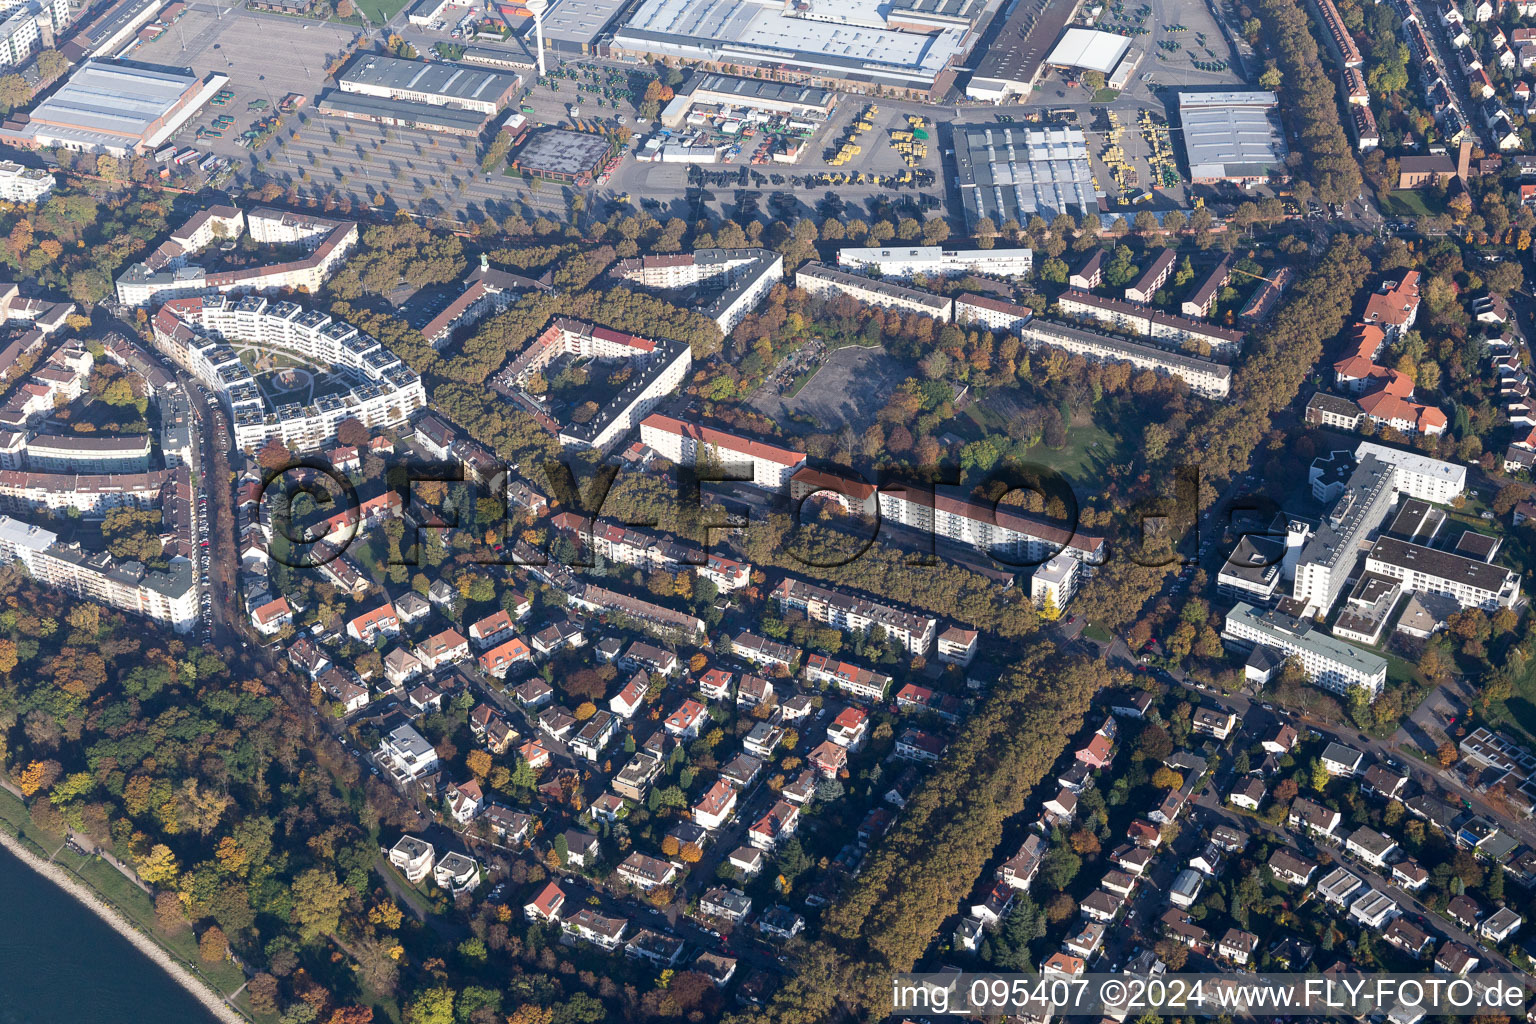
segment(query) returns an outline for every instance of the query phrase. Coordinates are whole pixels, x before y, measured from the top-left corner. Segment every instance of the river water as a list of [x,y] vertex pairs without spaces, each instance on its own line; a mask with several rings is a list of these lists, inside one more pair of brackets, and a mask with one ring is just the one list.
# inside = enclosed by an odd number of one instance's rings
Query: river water
[[202,1005],[97,916],[0,847],[0,1024],[212,1024],[213,1019]]

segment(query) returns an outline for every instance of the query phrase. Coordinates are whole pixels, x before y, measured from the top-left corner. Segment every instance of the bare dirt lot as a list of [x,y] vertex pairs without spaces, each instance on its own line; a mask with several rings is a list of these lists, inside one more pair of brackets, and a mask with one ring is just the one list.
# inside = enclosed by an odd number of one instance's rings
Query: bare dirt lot
[[790,397],[771,393],[759,394],[749,403],[757,410],[789,427],[790,421],[798,418],[802,429],[834,430],[848,424],[860,429],[869,424],[892,392],[909,374],[908,366],[891,358],[880,348],[844,347],[833,352],[796,396]]

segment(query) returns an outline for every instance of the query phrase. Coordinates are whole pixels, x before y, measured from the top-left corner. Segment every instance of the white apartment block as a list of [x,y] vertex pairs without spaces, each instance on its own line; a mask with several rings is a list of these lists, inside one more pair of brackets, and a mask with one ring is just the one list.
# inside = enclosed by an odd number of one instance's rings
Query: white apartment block
[[926,656],[931,648],[937,631],[937,620],[793,578],[785,578],[774,590],[772,596],[781,610],[792,609],[802,611],[809,620],[823,623],[848,632],[868,632],[878,627],[893,641],[900,644],[913,654]]
[[118,563],[106,551],[88,555],[75,544],[59,545],[55,533],[0,515],[0,560],[21,562],[37,582],[101,604],[171,626],[177,632],[191,632],[198,618],[198,594],[191,561],[182,557],[172,558],[168,571],[149,571],[139,562]]
[[931,492],[895,486],[879,490],[877,499],[880,515],[885,520],[983,551],[1011,564],[1041,564],[1060,553],[1095,564],[1102,560],[1104,541],[1102,537],[1076,532],[1003,506],[993,508]]
[[1031,577],[1031,599],[1038,608],[1052,607],[1059,612],[1065,608],[1077,591],[1082,564],[1079,559],[1058,554],[1034,571]]
[[930,293],[850,273],[818,263],[809,263],[796,270],[794,286],[822,300],[842,294],[862,303],[886,309],[929,316],[942,322],[950,322],[953,314],[954,300]]
[[355,236],[357,226],[348,222],[290,212],[273,208],[258,208],[252,210],[246,218],[246,229],[257,243],[273,245],[303,243],[315,250],[339,228],[351,227]]
[[[201,295],[210,291],[229,294],[291,292],[317,292],[357,243],[359,235],[357,223],[293,214],[265,208],[254,210],[246,218],[232,207],[216,207],[194,217],[189,223],[199,225],[189,232],[185,226],[143,261],[130,265],[116,281],[118,301],[129,306],[143,306],[173,298]],[[228,237],[239,237],[242,219],[253,240],[267,244],[306,244],[312,249],[304,258],[276,264],[220,271],[208,269],[188,262],[189,256],[208,245],[220,230]]]
[[1031,318],[1032,310],[1028,307],[1006,302],[992,297],[967,293],[955,298],[954,317],[956,324],[984,326],[994,332],[1016,330]]
[[[691,369],[692,357],[689,346],[676,340],[644,338],[592,324],[559,317],[496,378],[504,386],[515,391],[519,401],[531,408],[547,427],[557,430],[561,444],[606,452],[646,417],[662,399],[675,392]],[[539,404],[540,400],[526,391],[528,380],[562,356],[626,360],[635,365],[635,371],[623,388],[586,423],[558,423]]]
[[[243,212],[233,206],[217,205],[199,211],[170,233],[168,240],[171,245],[185,254],[197,253],[218,241],[237,238],[246,230],[246,220]],[[157,258],[165,258],[166,254],[156,253]]]
[[[273,302],[258,296],[236,297],[212,294],[201,298],[169,299],[152,321],[156,347],[221,396],[234,421],[235,445],[253,452],[275,438],[296,451],[316,450],[333,440],[339,423],[351,417],[370,429],[403,426],[427,401],[420,377],[376,339],[317,310],[306,310],[294,302]],[[323,395],[308,406],[290,401],[274,408],[230,343],[240,343],[300,356],[319,368],[345,367],[359,378],[347,393]]]
[[1240,603],[1227,613],[1222,637],[1240,648],[1247,649],[1261,646],[1279,652],[1282,656],[1298,658],[1310,681],[1321,688],[1342,695],[1355,686],[1362,687],[1374,701],[1385,685],[1387,662],[1383,658],[1315,630],[1310,620],[1299,620],[1273,610],[1259,610],[1245,603]]
[[52,174],[42,169],[28,168],[13,161],[2,161],[0,165],[0,200],[18,203],[36,203],[49,195],[56,185],[56,180]]
[[795,472],[805,464],[805,454],[716,429],[653,413],[641,422],[640,440],[664,458],[679,466],[696,467],[702,455],[706,462],[724,467],[729,472],[751,470],[750,482],[758,487],[776,490],[784,489]]
[[1205,322],[1166,313],[1152,306],[1103,297],[1087,292],[1069,290],[1061,295],[1057,306],[1063,315],[1078,318],[1089,317],[1121,330],[1179,344],[1189,341],[1204,343],[1215,353],[1226,355],[1236,352],[1242,345],[1245,334]]
[[1292,596],[1303,605],[1307,616],[1325,614],[1332,608],[1357,562],[1367,536],[1381,525],[1394,503],[1396,468],[1368,455],[1354,470],[1339,497],[1316,531],[1302,548],[1295,570]]
[[610,272],[613,277],[654,289],[668,291],[699,288],[713,293],[706,307],[700,310],[727,334],[766,297],[773,286],[784,279],[782,254],[759,248],[708,248],[685,254],[647,256],[619,261]]
[[1033,255],[1029,248],[951,250],[938,246],[887,246],[882,247],[847,247],[838,250],[837,261],[839,267],[859,271],[876,271],[883,277],[906,278],[918,275],[936,277],[972,274],[1003,277],[1025,277],[1032,271]]
[[77,514],[86,519],[101,519],[110,511],[121,508],[148,509],[159,507],[165,487],[174,480],[172,470],[159,470],[145,473],[117,474],[38,473],[5,470],[0,472],[0,511],[23,512],[46,510],[53,513]]
[[439,759],[433,746],[411,724],[406,723],[398,726],[383,739],[378,750],[377,759],[399,783],[404,784],[416,781],[436,770],[439,764]]
[[1050,347],[1095,360],[1127,362],[1138,368],[1174,376],[1184,380],[1194,392],[1209,398],[1224,398],[1229,394],[1232,371],[1230,366],[1205,359],[1181,354],[1108,334],[1035,317],[1020,327],[1020,335],[1030,347]]
[[1143,303],[1151,302],[1156,292],[1165,284],[1172,273],[1176,257],[1172,249],[1162,248],[1156,255],[1138,280],[1125,289],[1124,294],[1128,301]]
[[1511,609],[1520,598],[1520,577],[1518,573],[1497,565],[1453,553],[1405,542],[1394,537],[1379,538],[1366,558],[1365,569],[1401,582],[1405,591],[1445,595],[1464,608],[1476,607],[1490,612],[1502,607]]
[[108,436],[40,433],[32,436],[25,444],[25,460],[28,468],[41,472],[114,473],[136,473],[148,470],[151,451],[149,434]]
[[30,0],[6,9],[4,21],[0,23],[0,67],[13,67],[23,64],[38,50],[55,46],[56,34],[69,26],[71,21],[68,0]]
[[1371,455],[1383,462],[1396,467],[1395,489],[1400,493],[1436,504],[1449,504],[1466,491],[1467,467],[1424,456],[1418,453],[1389,447],[1375,442],[1363,441],[1355,449],[1355,459],[1363,461],[1366,455]]

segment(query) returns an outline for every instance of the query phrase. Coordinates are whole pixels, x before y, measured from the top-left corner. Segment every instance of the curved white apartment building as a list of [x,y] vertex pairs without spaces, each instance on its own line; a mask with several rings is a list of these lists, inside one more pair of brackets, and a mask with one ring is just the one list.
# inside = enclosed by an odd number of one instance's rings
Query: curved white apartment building
[[[375,338],[318,310],[307,310],[294,302],[211,294],[203,296],[168,300],[154,318],[154,337],[159,348],[222,397],[233,418],[236,446],[253,452],[275,438],[294,451],[315,450],[333,441],[339,424],[350,417],[370,428],[402,425],[426,402],[421,378]],[[308,405],[290,401],[274,408],[230,343],[238,343],[295,354],[319,366],[349,368],[364,378],[345,393],[321,395]]]

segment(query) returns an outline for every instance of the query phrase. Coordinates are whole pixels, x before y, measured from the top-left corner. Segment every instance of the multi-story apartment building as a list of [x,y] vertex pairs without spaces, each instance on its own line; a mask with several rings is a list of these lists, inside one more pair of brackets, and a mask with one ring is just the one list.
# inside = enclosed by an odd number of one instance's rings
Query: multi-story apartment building
[[1142,303],[1150,303],[1158,290],[1166,283],[1172,272],[1175,261],[1175,252],[1169,248],[1161,248],[1137,281],[1126,287],[1124,294],[1127,301]]
[[421,779],[438,768],[439,759],[434,747],[409,723],[402,723],[385,736],[378,750],[378,759],[397,781],[403,784]]
[[[236,447],[253,452],[274,439],[297,451],[311,451],[333,442],[339,423],[352,418],[370,428],[401,426],[427,402],[420,377],[376,339],[317,310],[307,310],[292,301],[275,302],[259,296],[234,297],[215,293],[200,297],[168,300],[152,321],[156,347],[221,396],[233,419]],[[308,405],[293,400],[274,406],[230,343],[245,342],[298,355],[316,367],[347,371],[356,380],[347,392],[323,394]]]
[[499,312],[511,305],[522,295],[532,291],[545,290],[545,286],[539,282],[522,276],[491,268],[483,255],[481,265],[466,277],[464,290],[437,315],[422,328],[423,337],[435,348],[441,349],[451,341],[455,329],[467,326],[493,313]]
[[1036,607],[1053,609],[1058,612],[1065,608],[1077,591],[1079,578],[1082,572],[1081,560],[1062,554],[1058,554],[1036,569],[1031,576],[1031,598]]
[[1260,610],[1240,601],[1226,616],[1222,638],[1243,649],[1262,647],[1275,651],[1282,657],[1297,657],[1313,684],[1335,693],[1344,694],[1358,685],[1374,700],[1385,684],[1387,663],[1383,658],[1314,629],[1310,620],[1298,619],[1275,610]]
[[1363,460],[1368,454],[1396,468],[1394,484],[1399,493],[1436,504],[1449,504],[1466,491],[1467,470],[1465,466],[1431,458],[1418,453],[1363,440],[1355,449],[1356,460]]
[[993,332],[1015,330],[1030,319],[1033,311],[1028,307],[1006,302],[996,298],[969,293],[965,293],[955,299],[954,318],[957,324],[985,326]]
[[702,638],[707,630],[704,622],[695,616],[587,583],[570,596],[570,604],[592,611],[622,614],[642,624],[664,631],[678,631],[690,637]]
[[[556,433],[563,444],[606,452],[680,385],[691,367],[692,357],[689,346],[676,340],[645,338],[560,316],[498,375],[497,384],[527,408],[548,429]],[[560,422],[554,418],[541,397],[526,390],[531,378],[547,369],[556,359],[564,357],[623,360],[633,365],[632,376],[586,423]]]
[[1395,500],[1395,468],[1368,454],[1356,467],[1342,493],[1310,539],[1303,546],[1296,567],[1292,595],[1303,607],[1305,616],[1324,615],[1331,609],[1358,560],[1368,535],[1381,525]]
[[29,469],[39,472],[52,472],[101,474],[120,473],[139,473],[147,470],[151,451],[150,436],[146,434],[102,436],[65,434],[36,434],[26,442],[25,458]]
[[[175,233],[143,261],[130,265],[116,281],[118,300],[125,305],[142,306],[172,298],[193,296],[212,291],[231,294],[318,291],[359,240],[357,223],[296,214],[268,208],[255,209],[243,218],[233,207],[216,207],[191,219],[198,224],[194,230]],[[189,263],[189,257],[212,241],[219,231],[236,238],[241,232],[241,219],[253,240],[268,244],[303,244],[310,251],[299,259],[268,265],[217,271]]]
[[1181,304],[1180,311],[1185,317],[1192,318],[1210,317],[1218,293],[1230,280],[1235,258],[1229,253],[1213,268],[1196,288]]
[[868,668],[833,659],[825,655],[814,654],[807,658],[804,673],[807,680],[834,686],[849,695],[865,700],[878,702],[884,700],[892,684],[892,678]]
[[818,263],[807,263],[795,272],[795,287],[823,300],[840,294],[869,305],[931,317],[942,322],[951,321],[953,313],[954,300],[927,292],[850,273]]
[[[0,67],[13,67],[23,64],[39,49],[54,48],[57,34],[72,24],[69,0],[25,0],[21,3],[6,5],[4,21],[0,23]],[[50,187],[53,179],[48,175]]]
[[27,167],[12,161],[2,161],[0,165],[0,199],[16,203],[36,203],[46,197],[57,184],[52,174],[45,170]]
[[1166,313],[1152,306],[1100,296],[1087,292],[1069,290],[1058,298],[1058,308],[1063,315],[1078,318],[1089,318],[1108,324],[1118,329],[1182,345],[1190,341],[1208,346],[1215,353],[1226,355],[1237,352],[1245,337],[1243,333],[1198,320]]
[[793,474],[805,464],[806,454],[717,429],[653,413],[641,422],[640,440],[664,458],[679,466],[696,467],[701,458],[730,472],[751,471],[750,482],[759,487],[777,490],[784,488]]
[[1193,391],[1210,398],[1224,398],[1229,394],[1232,371],[1230,366],[1205,359],[1173,352],[1098,331],[1034,317],[1020,327],[1020,335],[1030,347],[1049,347],[1101,361],[1119,361],[1183,379]]
[[119,508],[147,509],[159,507],[167,487],[174,482],[174,471],[164,470],[130,474],[101,474],[35,473],[3,469],[0,473],[0,511],[13,512],[48,511],[58,513],[76,513],[87,519],[102,519],[109,511]]
[[880,276],[890,278],[908,278],[914,276],[941,277],[971,274],[1006,277],[1027,277],[1033,266],[1033,250],[1022,248],[952,250],[936,246],[845,247],[838,250],[837,261],[839,267],[856,271],[876,271]]
[[1365,570],[1401,581],[1405,591],[1447,595],[1465,609],[1475,607],[1487,611],[1514,607],[1520,596],[1519,573],[1485,561],[1406,542],[1394,537],[1384,536],[1377,540],[1366,558]]
[[846,632],[868,632],[878,627],[893,641],[900,644],[913,654],[927,656],[937,631],[937,620],[931,617],[919,615],[850,594],[787,577],[774,590],[772,596],[781,611],[791,609],[803,612],[809,620],[831,625]]
[[177,632],[190,632],[198,619],[198,595],[192,562],[184,557],[173,557],[166,571],[151,571],[138,562],[118,562],[107,552],[85,553],[78,544],[61,544],[53,532],[0,515],[0,560],[18,562],[25,566],[37,582],[98,603],[170,626]]
[[727,335],[766,297],[773,286],[784,279],[782,254],[760,248],[707,248],[684,254],[664,254],[621,260],[609,271],[612,277],[661,291],[694,289],[706,292],[708,301],[698,310],[716,324]]
[[987,552],[1006,564],[1039,566],[1061,552],[1078,560],[1096,564],[1103,559],[1104,538],[1079,532],[1006,506],[989,507],[926,490],[893,485],[878,490],[877,503],[882,519]]

